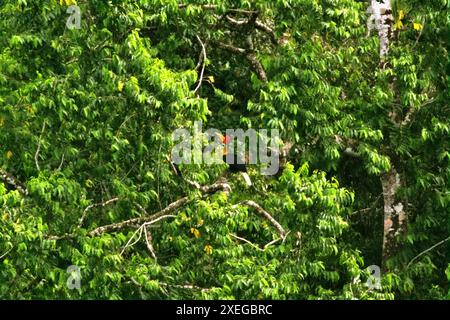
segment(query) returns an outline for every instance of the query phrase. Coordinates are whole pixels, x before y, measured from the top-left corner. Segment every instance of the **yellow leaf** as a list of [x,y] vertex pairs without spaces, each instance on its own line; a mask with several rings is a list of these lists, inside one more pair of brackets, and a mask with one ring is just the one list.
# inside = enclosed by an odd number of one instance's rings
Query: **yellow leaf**
[[215,80],[213,76],[208,76],[209,81],[212,83],[216,82],[215,81]]
[[85,181],[85,186],[88,188],[92,188],[93,186],[93,181],[89,179]]
[[119,82],[117,86],[118,91],[121,92],[122,92],[124,85],[124,83],[120,81]]
[[200,232],[199,230],[195,228],[191,228],[191,233],[194,234],[195,238],[197,238],[197,240],[200,236]]
[[211,245],[207,245],[204,247],[204,251],[208,254],[212,254],[213,250],[213,247]]
[[11,159],[13,155],[13,152],[9,151],[7,151],[6,155],[7,159]]
[[72,5],[77,5],[77,1],[75,0],[60,0],[60,4],[61,6],[65,5],[69,6]]
[[396,21],[394,25],[395,30],[397,30],[403,28],[403,24],[401,20],[400,19]]
[[399,10],[399,14],[398,19],[401,20],[404,18],[404,11],[403,10]]
[[198,227],[200,227],[204,225],[204,220],[202,219],[200,219],[198,223]]
[[414,30],[420,31],[423,27],[423,25],[419,23],[414,22],[413,25]]

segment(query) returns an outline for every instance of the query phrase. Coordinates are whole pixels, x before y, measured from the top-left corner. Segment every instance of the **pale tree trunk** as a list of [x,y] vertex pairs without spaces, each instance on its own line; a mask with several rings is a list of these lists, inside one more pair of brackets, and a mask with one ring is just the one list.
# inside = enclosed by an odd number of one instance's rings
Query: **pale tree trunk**
[[[391,160],[391,169],[380,177],[381,182],[384,202],[383,231],[382,258],[382,268],[386,269],[386,261],[397,251],[398,247],[397,237],[405,232],[407,223],[406,204],[396,198],[396,194],[398,190],[402,185],[402,177]],[[394,19],[392,13],[391,0],[371,0],[369,9],[370,17],[368,21],[368,31],[377,30],[380,44],[380,68],[383,69],[388,66],[387,55],[389,51],[389,45],[393,32],[392,28]],[[401,125],[401,121],[393,109],[389,114],[390,119],[395,123]],[[391,78],[390,88],[395,91],[395,78]]]
[[401,175],[397,171],[392,163],[390,170],[381,176],[381,182],[383,194],[384,206],[384,223],[382,253],[382,265],[385,270],[385,261],[392,256],[396,252],[398,245],[396,238],[398,235],[402,234],[406,231],[407,219],[406,206],[402,201],[398,201],[396,194],[398,190],[402,185]]

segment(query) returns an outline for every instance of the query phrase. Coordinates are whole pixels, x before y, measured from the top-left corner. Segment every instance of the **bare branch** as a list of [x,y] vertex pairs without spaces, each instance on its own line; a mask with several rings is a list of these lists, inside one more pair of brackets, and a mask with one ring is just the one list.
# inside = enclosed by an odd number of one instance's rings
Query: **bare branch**
[[229,233],[231,234],[229,235],[236,239],[244,242],[250,245],[256,249],[260,251],[264,251],[264,249],[262,249],[257,245],[244,238],[238,236],[234,234]]
[[407,270],[413,262],[423,255],[427,253],[437,247],[441,245],[450,240],[450,237],[447,238],[437,243],[431,247],[425,250],[413,258],[408,264],[406,268]]
[[229,184],[227,183],[217,183],[207,186],[202,186],[200,187],[200,191],[206,194],[209,194],[214,193],[220,191],[231,192],[231,188]]
[[263,67],[257,58],[256,54],[252,51],[248,51],[245,49],[226,44],[225,44],[221,42],[217,42],[218,47],[236,54],[243,54],[250,64],[255,73],[257,74],[259,79],[264,82],[267,82],[267,76]]
[[[272,223],[273,226],[277,229],[280,236],[284,241],[285,238],[287,233],[281,225],[266,211],[258,204],[256,202],[249,200],[245,200],[238,204],[239,205],[245,205],[254,208],[257,212],[263,216]],[[236,207],[236,206],[237,205],[233,206]]]
[[44,121],[41,132],[38,142],[38,144],[36,152],[34,157],[37,170],[40,171],[40,168],[38,160],[39,154],[41,147],[42,136],[43,136],[46,126],[46,122]]
[[433,99],[431,99],[427,101],[420,105],[420,107],[416,109],[417,108],[410,108],[406,114],[406,115],[404,119],[401,123],[402,126],[405,126],[409,124],[410,123],[415,112],[421,108],[426,106],[434,102],[435,100]]
[[56,171],[61,171],[64,161],[65,154],[63,154],[61,160],[61,161]]
[[220,42],[217,42],[217,45],[221,48],[229,51],[233,53],[240,54],[245,54],[248,52],[245,49],[237,47]]
[[13,248],[13,246],[10,246],[12,247],[5,252],[5,253],[0,256],[0,261],[2,259],[10,253]]
[[143,224],[147,222],[150,222],[158,218],[174,211],[178,209],[186,204],[190,201],[189,197],[184,197],[172,203],[168,206],[162,210],[150,216],[146,216],[134,218],[119,222],[99,227],[89,232],[89,236],[97,236],[104,233],[109,232],[117,231],[129,227]]
[[[192,201],[189,197],[186,196],[175,201],[170,204],[165,208],[151,215],[147,215],[140,217],[134,218],[116,223],[111,224],[99,227],[89,232],[89,236],[97,236],[104,233],[116,231],[121,230],[125,228],[144,224],[148,225],[158,221],[157,219],[163,216],[165,216],[175,211]],[[218,183],[208,186],[204,186],[200,187],[200,191],[205,194],[209,194],[214,193],[219,191],[223,191],[227,192],[231,190],[231,189],[227,183]]]
[[261,31],[262,31],[269,35],[270,38],[273,44],[278,45],[279,43],[278,39],[277,38],[273,29],[266,25],[258,21],[255,21],[255,27]]
[[275,34],[274,30],[265,24],[255,19],[254,21],[250,20],[237,20],[227,15],[225,17],[229,23],[230,23],[236,26],[242,26],[252,24],[256,27],[255,28],[267,34],[270,38],[273,44],[278,45],[279,43]]
[[[240,9],[230,8],[232,9],[227,9],[227,12],[231,12],[243,14],[248,15],[250,15],[258,12],[253,10]],[[216,10],[218,9],[218,5],[208,4],[203,4],[205,5],[200,5],[201,7],[202,8],[206,10]],[[178,9],[183,9],[187,7],[189,5],[187,4],[178,4]]]
[[[143,225],[136,230],[126,244],[120,253],[121,256],[125,250],[130,246],[132,246],[138,242],[141,239],[143,230]],[[136,237],[134,236],[138,235],[137,239],[132,243],[130,242]]]
[[424,20],[421,30],[420,28],[420,32],[413,46],[412,47],[413,50],[418,43],[420,38],[421,38],[423,31],[425,27],[425,22]]
[[[148,246],[149,244],[149,240],[147,232],[147,226],[148,226],[161,220],[169,218],[176,218],[176,216],[172,215],[165,215],[148,222],[146,222],[139,227],[133,234],[132,236],[122,250],[120,254],[121,256],[128,246],[129,247],[130,247],[136,244],[141,239],[143,231],[145,232],[146,239],[147,243]],[[136,240],[132,243],[131,242],[138,233],[138,236]],[[153,255],[154,254],[154,250],[152,249],[151,251]],[[156,259],[156,255],[154,255],[155,261]]]
[[234,234],[230,233],[229,235],[234,238],[238,240],[242,241],[250,245],[254,248],[258,250],[263,252],[267,250],[270,246],[282,240],[284,241],[284,239],[280,238],[273,240],[268,243],[262,248],[246,239],[238,236]]
[[281,238],[277,238],[279,239],[276,239],[268,243],[264,246],[264,250],[265,250],[270,246],[283,239]]
[[84,221],[87,215],[88,211],[94,208],[99,207],[104,207],[112,203],[119,201],[119,198],[114,198],[105,202],[93,204],[85,208],[81,217],[79,220],[78,226],[76,227],[81,228]]
[[145,226],[144,229],[144,231],[146,242],[147,247],[155,261],[157,261],[157,258],[155,250],[152,243],[152,234],[150,230]]
[[196,35],[196,37],[200,44],[202,48],[203,61],[199,79],[198,84],[194,91],[194,93],[197,93],[201,86],[203,81],[203,77],[206,65],[207,56],[206,53],[206,49],[204,44],[198,35]]
[[182,285],[172,284],[168,284],[163,282],[159,282],[160,286],[164,286],[177,288],[184,289],[193,290],[197,290],[203,292],[208,292],[212,290],[211,288],[203,288],[195,285],[189,284]]

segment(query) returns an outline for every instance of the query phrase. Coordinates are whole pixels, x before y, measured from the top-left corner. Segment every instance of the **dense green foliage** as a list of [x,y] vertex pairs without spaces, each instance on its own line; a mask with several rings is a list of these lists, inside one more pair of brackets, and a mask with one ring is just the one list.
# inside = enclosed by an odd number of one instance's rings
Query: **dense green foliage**
[[[81,29],[66,28],[67,6],[76,1],[36,0],[4,0],[0,2],[0,169],[24,185],[28,194],[0,182],[0,299],[177,299],[181,298],[238,299],[450,299],[450,242],[432,247],[450,235],[450,63],[449,59],[450,31],[449,0],[393,0],[396,29],[389,49],[388,62],[380,60],[378,34],[367,35],[368,2],[348,0],[287,0],[183,1],[183,7],[175,0],[80,0]],[[175,175],[166,157],[173,149],[172,132],[179,127],[191,128],[200,119],[209,128],[279,128],[283,140],[294,144],[282,173],[273,177],[261,176],[258,165],[248,167],[255,187],[247,188],[236,174],[227,177],[231,190],[222,186],[207,192],[186,182],[192,180],[203,186],[213,186],[225,172],[226,165],[182,165],[183,178]],[[368,265],[382,265],[383,199],[380,176],[394,166],[406,178],[398,193],[407,202],[408,230],[399,236],[400,248],[383,266],[382,289],[367,288]],[[104,232],[92,233],[99,227],[154,214],[175,203],[177,208],[145,230],[137,224]],[[81,287],[73,291],[67,286],[67,268],[72,265],[81,267]],[[270,214],[286,232],[286,237],[280,240],[280,231],[261,211]],[[259,26],[239,22],[251,18],[256,11]],[[203,44],[207,58],[201,60]]]

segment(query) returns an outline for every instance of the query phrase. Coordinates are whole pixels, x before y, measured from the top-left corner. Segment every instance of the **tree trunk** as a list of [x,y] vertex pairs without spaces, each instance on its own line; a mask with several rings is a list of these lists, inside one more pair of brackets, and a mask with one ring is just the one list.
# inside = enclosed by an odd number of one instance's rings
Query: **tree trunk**
[[[401,176],[392,162],[391,169],[380,177],[382,187],[384,204],[382,259],[382,268],[386,270],[386,261],[397,251],[398,247],[397,236],[405,232],[407,221],[406,207],[404,203],[396,200],[396,194],[403,182]],[[371,0],[368,12],[371,14],[368,21],[368,28],[369,34],[372,29],[377,29],[380,46],[380,68],[384,69],[389,66],[387,61],[387,57],[389,50],[389,44],[393,34],[392,26],[394,19],[392,15],[392,11],[391,0],[386,0],[382,1],[376,0]],[[399,123],[399,119],[394,109],[389,114],[390,119],[395,123]],[[396,81],[393,77],[390,82],[390,86],[392,90],[396,90]]]
[[384,203],[384,215],[383,224],[384,228],[383,233],[382,256],[382,265],[383,269],[386,269],[386,260],[392,256],[397,250],[398,244],[396,237],[406,231],[407,221],[406,205],[401,201],[397,201],[396,193],[402,184],[401,176],[392,164],[391,169],[381,176],[381,181]]

